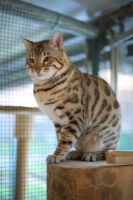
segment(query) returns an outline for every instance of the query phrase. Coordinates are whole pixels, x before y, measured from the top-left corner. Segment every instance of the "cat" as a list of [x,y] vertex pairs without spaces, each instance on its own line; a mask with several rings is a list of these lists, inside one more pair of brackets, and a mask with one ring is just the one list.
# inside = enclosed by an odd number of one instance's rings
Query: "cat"
[[[27,51],[26,66],[29,74],[34,83],[34,96],[40,109],[47,114],[49,118],[53,121],[56,130],[56,134],[58,143],[55,151],[53,155],[49,155],[46,160],[49,163],[59,163],[64,160],[69,159],[74,159],[72,160],[80,159],[86,161],[90,161],[105,160],[106,156],[106,150],[112,149],[116,150],[120,131],[121,123],[121,115],[120,106],[111,88],[107,82],[99,77],[80,72],[69,59],[65,51],[63,43],[63,37],[60,31],[56,31],[50,39],[37,42],[33,42],[23,38],[22,39]],[[69,151],[73,145],[77,149],[73,151]]]

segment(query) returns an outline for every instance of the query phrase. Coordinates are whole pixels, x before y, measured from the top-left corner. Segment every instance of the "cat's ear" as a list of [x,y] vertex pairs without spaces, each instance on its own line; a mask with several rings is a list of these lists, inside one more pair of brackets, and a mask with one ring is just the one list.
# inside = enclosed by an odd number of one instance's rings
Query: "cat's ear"
[[51,45],[55,48],[59,50],[62,50],[63,48],[63,37],[61,33],[59,32],[61,31],[56,31],[53,35],[49,41],[50,45]]
[[33,42],[26,39],[22,37],[21,38],[21,39],[24,44],[27,51],[33,47],[34,43]]

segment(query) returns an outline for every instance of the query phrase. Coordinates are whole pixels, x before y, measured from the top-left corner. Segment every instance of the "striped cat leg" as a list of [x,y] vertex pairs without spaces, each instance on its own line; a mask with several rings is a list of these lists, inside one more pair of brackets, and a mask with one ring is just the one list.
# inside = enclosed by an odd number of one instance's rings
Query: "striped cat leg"
[[54,123],[55,128],[56,132],[57,142],[61,131],[61,125],[56,123]]
[[58,137],[58,144],[56,149],[53,155],[49,155],[46,160],[49,163],[57,163],[61,162],[61,161],[66,159],[66,155],[67,155],[70,149],[76,141],[80,136],[80,131],[79,133],[78,127],[74,126],[73,128],[73,125],[68,123],[69,125],[65,127],[62,127],[61,131]]

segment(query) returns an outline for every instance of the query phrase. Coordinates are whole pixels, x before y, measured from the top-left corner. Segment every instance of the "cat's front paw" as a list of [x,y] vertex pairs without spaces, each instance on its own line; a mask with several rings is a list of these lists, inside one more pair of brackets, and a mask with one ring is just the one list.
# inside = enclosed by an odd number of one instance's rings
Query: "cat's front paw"
[[82,160],[89,161],[97,161],[98,159],[98,155],[94,154],[95,153],[91,153],[87,152],[89,153],[84,153],[82,157]]
[[57,164],[64,160],[62,156],[49,155],[48,157],[47,155],[46,161],[47,163],[52,164]]

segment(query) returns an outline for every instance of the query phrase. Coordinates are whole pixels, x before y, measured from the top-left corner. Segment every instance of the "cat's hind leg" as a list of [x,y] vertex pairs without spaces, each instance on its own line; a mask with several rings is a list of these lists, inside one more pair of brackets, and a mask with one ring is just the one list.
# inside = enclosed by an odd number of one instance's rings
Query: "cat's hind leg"
[[81,160],[86,161],[90,161],[105,160],[105,152],[106,154],[105,149],[105,147],[102,140],[99,139],[98,134],[96,134],[92,132],[93,133],[90,133],[86,134],[79,138],[80,139],[76,142],[75,146],[76,148],[81,150],[83,153],[82,158],[81,156]]
[[105,152],[90,152],[84,153],[78,150],[74,150],[74,151],[69,152],[67,156],[66,157],[67,160],[79,160],[88,161],[92,161],[105,160],[106,156]]
[[92,161],[105,160],[106,158],[106,152],[104,151],[102,152],[88,152],[83,154],[81,159],[84,161]]
[[83,155],[83,153],[82,152],[78,150],[73,150],[75,151],[70,151],[67,156],[66,159],[69,160],[81,160],[81,159]]

